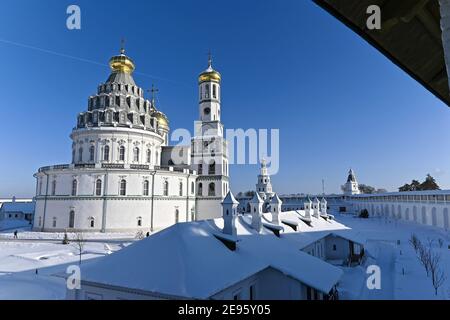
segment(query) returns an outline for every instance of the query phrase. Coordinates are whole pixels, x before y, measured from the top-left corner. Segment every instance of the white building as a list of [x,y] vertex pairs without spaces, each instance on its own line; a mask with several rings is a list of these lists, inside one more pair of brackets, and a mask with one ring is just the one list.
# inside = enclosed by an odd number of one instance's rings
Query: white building
[[18,199],[14,197],[10,199],[0,199],[0,220],[26,220],[32,222],[35,208],[35,202],[31,199]]
[[199,75],[199,120],[196,124],[196,131],[191,146],[168,146],[169,122],[166,116],[157,109],[154,99],[149,100],[144,97],[144,90],[137,86],[132,76],[135,65],[122,49],[120,55],[112,57],[110,61],[111,73],[106,82],[99,85],[97,94],[89,97],[87,110],[78,114],[77,123],[70,136],[72,140],[72,163],[40,168],[35,175],[37,180],[36,195],[36,213],[34,219],[34,231],[62,231],[68,229],[88,231],[114,231],[157,230],[179,222],[215,217],[220,210],[220,205],[227,192],[229,184],[227,150],[223,137],[223,126],[220,121],[221,75],[212,68],[210,58],[208,68]]
[[347,181],[344,186],[344,195],[351,195],[358,194],[360,193],[359,186],[358,181],[357,183],[356,177],[352,169],[350,169],[349,172],[348,176]]
[[256,186],[256,191],[264,201],[270,200],[273,195],[274,194],[272,189],[271,178],[268,172],[266,161],[265,159],[262,159],[261,164],[260,174],[258,176],[258,180]]
[[[296,300],[319,299],[338,299],[336,288],[343,271],[328,262],[344,261],[353,254],[362,255],[362,253],[352,252],[353,248],[361,250],[363,246],[346,238],[352,231],[333,220],[328,221],[321,217],[313,217],[309,225],[302,222],[303,212],[274,212],[280,215],[279,223],[270,213],[262,213],[261,200],[256,192],[252,208],[257,210],[250,215],[240,215],[237,211],[238,203],[230,192],[222,203],[223,218],[194,222],[180,223],[154,234],[115,253],[82,266],[81,290],[67,290],[67,299],[183,299],[258,300],[273,299]],[[272,208],[279,208],[281,201],[274,199]],[[296,224],[296,231],[291,227]]]

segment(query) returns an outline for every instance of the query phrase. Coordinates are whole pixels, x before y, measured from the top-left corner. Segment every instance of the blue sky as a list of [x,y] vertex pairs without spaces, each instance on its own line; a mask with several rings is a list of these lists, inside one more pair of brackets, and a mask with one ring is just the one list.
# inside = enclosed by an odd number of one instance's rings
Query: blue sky
[[[71,150],[70,132],[76,121],[77,113],[86,109],[88,96],[94,93],[98,84],[106,80],[109,73],[107,63],[110,57],[118,52],[121,38],[125,36],[127,53],[134,59],[139,73],[133,76],[140,87],[149,88],[153,82],[160,88],[159,108],[168,115],[172,128],[192,128],[197,115],[197,76],[206,66],[207,53],[210,48],[214,56],[214,65],[222,74],[222,120],[227,128],[280,128],[280,171],[273,179],[274,189],[279,193],[321,192],[321,180],[325,178],[326,192],[338,192],[350,167],[354,168],[360,182],[392,190],[414,178],[422,180],[430,172],[444,189],[450,187],[450,149],[449,145],[450,111],[447,107],[378,52],[323,10],[307,0],[262,1],[258,0],[238,1],[199,0],[193,1],[63,1],[59,0],[23,1],[3,1],[7,9],[0,12],[0,55],[2,63],[0,119],[1,152],[0,157],[0,196],[33,196],[35,188],[33,174],[41,166],[70,162]],[[253,165],[239,166],[230,167],[232,180],[231,187],[235,192],[254,188],[258,167]],[[82,13],[82,30],[72,32],[66,28],[66,7],[71,4],[80,5]],[[30,47],[35,47],[62,54],[58,55]]]

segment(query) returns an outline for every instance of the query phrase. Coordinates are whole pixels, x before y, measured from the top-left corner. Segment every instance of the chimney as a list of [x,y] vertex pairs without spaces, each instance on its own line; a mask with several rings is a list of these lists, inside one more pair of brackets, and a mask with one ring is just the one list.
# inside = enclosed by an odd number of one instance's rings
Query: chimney
[[311,214],[312,202],[308,195],[307,197],[304,204],[305,218],[310,219],[311,219]]
[[319,210],[320,202],[316,196],[313,201],[313,216],[317,218],[318,216],[319,218]]
[[237,231],[236,229],[235,222],[237,214],[237,207],[240,203],[236,200],[231,191],[230,190],[222,202],[222,214],[224,222],[224,224],[223,233],[226,234],[230,235],[235,236],[237,235]]
[[327,202],[325,198],[324,197],[321,199],[320,208],[321,214],[325,216],[327,215]]
[[275,193],[270,202],[270,210],[272,217],[272,223],[279,225],[280,224],[279,213],[281,212],[281,208],[282,202],[276,193]]
[[259,234],[262,228],[262,206],[264,202],[263,201],[257,192],[254,192],[254,196],[253,197],[250,201],[250,205],[252,218],[252,228],[256,230]]

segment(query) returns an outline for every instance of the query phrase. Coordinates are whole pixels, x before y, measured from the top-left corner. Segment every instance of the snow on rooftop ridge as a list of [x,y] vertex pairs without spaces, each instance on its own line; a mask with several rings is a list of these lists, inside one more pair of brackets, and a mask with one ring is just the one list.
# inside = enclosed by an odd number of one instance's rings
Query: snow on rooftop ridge
[[230,190],[224,199],[223,198],[222,204],[239,204],[239,203],[235,198],[231,191]]
[[231,251],[215,237],[223,225],[223,219],[196,222],[180,223],[161,231],[108,256],[82,266],[83,278],[87,281],[141,290],[174,296],[193,298],[206,298],[250,276],[268,268],[274,268],[290,276],[307,285],[323,292],[329,292],[343,274],[341,270],[319,259],[298,250],[298,246],[288,244],[293,240],[286,239],[284,235],[278,239],[272,232],[264,230],[260,233],[250,228],[245,217],[241,216],[236,220],[238,247],[236,251]]
[[258,192],[254,192],[254,194],[251,200],[250,199],[250,203],[255,204],[263,203],[264,202],[259,195]]
[[270,203],[273,204],[281,204],[282,202],[278,195],[277,194],[276,192],[272,198],[271,197]]

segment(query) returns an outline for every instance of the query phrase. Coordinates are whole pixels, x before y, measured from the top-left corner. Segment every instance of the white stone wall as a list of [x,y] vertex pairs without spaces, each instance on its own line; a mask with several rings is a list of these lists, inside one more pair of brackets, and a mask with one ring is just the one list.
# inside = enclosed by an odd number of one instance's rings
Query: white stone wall
[[373,202],[351,201],[351,203],[354,213],[357,214],[363,209],[367,209],[370,216],[374,216],[399,219],[426,225],[438,227],[448,230],[450,229],[450,203],[446,202],[437,202],[433,203],[427,202],[399,202],[381,201]]
[[[54,170],[46,172],[47,176],[41,172],[37,174],[38,182],[43,179],[43,192],[36,197],[36,207],[34,221],[34,230],[41,231],[62,231],[70,227],[70,211],[75,212],[74,228],[79,230],[94,231],[150,230],[153,225],[153,230],[164,228],[178,222],[190,221],[193,217],[192,212],[196,212],[195,184],[197,176],[185,172],[159,171],[154,175],[154,195],[152,195],[153,176],[150,171],[140,170],[73,169],[72,169]],[[102,191],[100,196],[96,195],[95,183],[97,179],[102,180]],[[126,180],[126,196],[120,195],[120,183],[122,179]],[[72,196],[72,184],[75,178],[77,182],[77,194]],[[149,182],[149,195],[144,195],[144,180]],[[49,182],[49,188],[47,198],[45,194],[45,184],[48,176]],[[56,180],[56,194],[52,195],[52,182]],[[164,194],[164,182],[168,182],[168,195]],[[153,224],[152,222],[152,200],[153,202]],[[94,227],[90,224],[94,219]],[[137,224],[141,219],[141,226]]]

